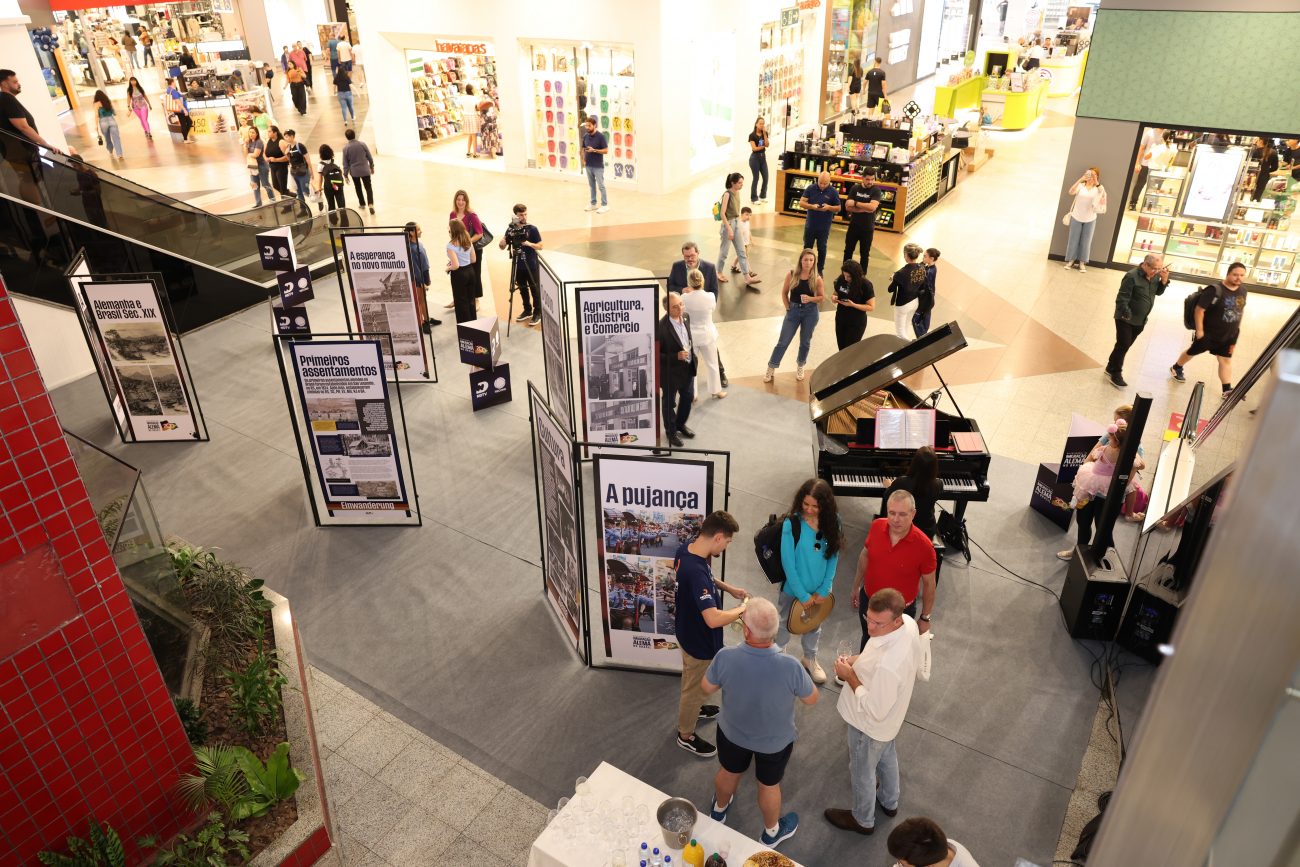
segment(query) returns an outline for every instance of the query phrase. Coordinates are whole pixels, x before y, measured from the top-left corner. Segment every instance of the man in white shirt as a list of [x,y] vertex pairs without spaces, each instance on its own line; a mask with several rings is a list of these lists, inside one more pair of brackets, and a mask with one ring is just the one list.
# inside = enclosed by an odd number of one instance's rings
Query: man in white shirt
[[[923,656],[919,628],[911,617],[903,613],[906,601],[897,589],[883,588],[870,597],[865,615],[869,639],[860,655],[835,659],[835,674],[845,681],[836,709],[848,724],[849,766],[854,802],[853,809],[827,808],[823,814],[834,827],[867,835],[874,833],[876,806],[888,816],[896,816],[899,800],[899,767],[894,741],[904,721]],[[882,785],[878,794],[876,786],[878,776]]]
[[913,817],[903,821],[890,833],[887,842],[888,853],[897,859],[897,867],[979,867],[970,852],[962,844],[948,838],[936,822],[926,817]]
[[1155,127],[1149,127],[1144,132],[1140,141],[1138,157],[1134,169],[1134,177],[1131,189],[1129,204],[1129,210],[1135,210],[1139,199],[1146,185],[1147,178],[1152,166],[1153,153],[1162,140],[1163,130]]
[[339,68],[352,72],[353,56],[353,48],[345,36],[339,40],[336,47]]

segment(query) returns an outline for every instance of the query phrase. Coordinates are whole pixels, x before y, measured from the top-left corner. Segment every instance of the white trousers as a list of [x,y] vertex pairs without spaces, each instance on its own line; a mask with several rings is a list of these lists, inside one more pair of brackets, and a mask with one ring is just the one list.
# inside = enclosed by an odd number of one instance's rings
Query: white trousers
[[718,357],[718,349],[716,343],[705,343],[695,342],[695,348],[697,359],[697,382],[696,395],[702,394],[699,383],[705,385],[710,396],[722,390]]
[[912,318],[919,305],[919,297],[901,306],[895,306],[894,313],[895,330],[898,337],[907,340],[914,340],[915,333],[912,327]]

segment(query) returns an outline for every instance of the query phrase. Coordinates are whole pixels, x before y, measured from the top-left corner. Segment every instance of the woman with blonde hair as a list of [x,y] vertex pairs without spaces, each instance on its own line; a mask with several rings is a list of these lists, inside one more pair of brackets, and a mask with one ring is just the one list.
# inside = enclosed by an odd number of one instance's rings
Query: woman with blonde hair
[[786,310],[778,341],[771,355],[763,382],[772,382],[776,371],[796,331],[800,331],[800,341],[798,350],[796,379],[802,381],[805,377],[805,369],[813,333],[819,318],[819,303],[825,298],[823,279],[817,271],[817,254],[814,250],[806,248],[800,251],[797,267],[787,273],[782,290],[782,300]]
[[456,322],[460,323],[472,320],[476,317],[474,297],[472,264],[476,258],[476,251],[464,224],[458,220],[449,220],[449,241],[445,247],[448,259],[446,269],[450,276]]
[[[704,290],[705,280],[703,273],[698,269],[690,269],[687,274],[687,284],[682,293],[682,301],[685,312],[689,316],[691,336],[698,362],[697,378],[703,378],[710,394],[717,399],[725,398],[727,394],[721,384],[717,345],[718,332],[712,318],[716,303],[715,296]],[[701,389],[695,388],[696,402]]]
[[1077,264],[1079,272],[1085,272],[1097,216],[1106,212],[1107,200],[1105,189],[1101,186],[1099,168],[1089,167],[1080,178],[1070,187],[1069,194],[1074,197],[1070,211],[1063,217],[1063,224],[1069,227],[1064,267],[1068,270]]

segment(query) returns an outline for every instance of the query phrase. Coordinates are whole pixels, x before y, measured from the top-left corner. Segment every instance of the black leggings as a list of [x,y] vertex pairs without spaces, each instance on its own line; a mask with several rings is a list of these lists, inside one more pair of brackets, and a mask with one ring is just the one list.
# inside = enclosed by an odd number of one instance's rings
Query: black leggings
[[862,339],[867,325],[867,314],[856,311],[850,311],[842,307],[836,307],[835,328],[838,349],[842,350]]
[[373,197],[371,177],[370,175],[361,176],[353,175],[352,179],[355,187],[359,207],[367,205],[373,206],[374,202]]
[[[758,151],[752,151],[749,160],[749,164],[752,176],[750,197],[752,202],[756,201],[761,198],[765,199],[767,195],[768,181],[768,168],[766,158],[766,150]],[[759,186],[760,174],[762,179],[761,192]]]
[[1105,498],[1093,496],[1083,507],[1076,510],[1078,542],[1080,546],[1086,546],[1090,544],[1094,529],[1098,524],[1105,502]]

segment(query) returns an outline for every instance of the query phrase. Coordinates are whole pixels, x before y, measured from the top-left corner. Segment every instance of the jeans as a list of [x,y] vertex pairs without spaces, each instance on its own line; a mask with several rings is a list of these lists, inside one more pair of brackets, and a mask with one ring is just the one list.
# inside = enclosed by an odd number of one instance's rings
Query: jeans
[[[727,257],[731,246],[735,247],[742,275],[747,277],[750,272],[749,265],[744,247],[739,241],[739,221],[737,217],[728,221],[723,221],[720,225],[720,246],[717,263],[717,271],[720,275],[725,273]],[[729,228],[735,240],[727,236]]]
[[929,331],[931,321],[932,309],[922,312],[918,309],[913,315],[911,320],[914,333],[917,339],[923,336]]
[[155,62],[151,45],[145,45],[143,48],[143,57],[145,65],[151,65]]
[[675,436],[686,427],[694,399],[694,385],[695,377],[688,374],[675,379],[666,376],[661,386],[662,396],[662,414],[665,430],[668,436]]
[[340,91],[337,95],[341,110],[343,120],[345,123],[350,119],[355,121],[355,115],[353,99],[353,93],[349,90],[347,91]]
[[815,241],[817,254],[817,269],[819,274],[823,274],[827,253],[827,247],[830,230],[830,223],[822,227],[817,227],[809,220],[805,225],[803,237],[803,247],[807,249],[813,249]]
[[894,307],[895,332],[898,337],[905,340],[910,340],[914,337],[907,332],[912,323],[913,316],[919,305],[919,298]]
[[309,192],[311,178],[309,173],[305,173],[301,175],[295,175],[290,172],[290,177],[293,181],[296,187],[296,193],[297,197],[302,204],[306,205]]
[[[779,594],[778,606],[780,614],[780,620],[778,632],[775,642],[776,646],[784,651],[785,646],[791,639],[792,635],[788,629],[788,619],[795,597],[782,590]],[[817,629],[803,634],[800,638],[804,658],[811,660],[816,659],[821,631],[821,626]]]
[[1074,261],[1084,264],[1088,261],[1091,242],[1096,225],[1096,220],[1081,223],[1071,215],[1065,258],[1066,263]]
[[[768,186],[769,172],[766,157],[766,149],[750,153],[749,164],[752,179],[750,196],[751,202],[755,202],[759,199],[766,199]],[[760,174],[762,179],[761,191],[759,191],[759,180]]]
[[1135,340],[1144,330],[1145,324],[1138,326],[1116,318],[1115,322],[1116,332],[1116,339],[1114,347],[1108,359],[1106,369],[1108,373],[1118,374],[1122,373],[1124,359],[1127,352]]
[[853,817],[861,826],[873,828],[877,797],[876,780],[878,774],[881,782],[879,798],[881,804],[890,809],[897,809],[900,793],[899,769],[895,741],[882,742],[873,739],[853,726],[847,726],[851,781],[854,799]]
[[275,200],[275,192],[271,186],[269,174],[269,164],[261,161],[255,169],[250,169],[250,181],[255,197],[255,207],[260,207],[262,203],[261,189],[265,187],[270,202]]
[[600,206],[607,206],[607,196],[603,178],[604,172],[604,166],[586,166],[585,171],[589,185],[590,197],[590,204],[595,205],[597,201],[597,188],[599,188],[600,196]]
[[802,366],[806,363],[813,333],[819,318],[819,312],[816,304],[799,304],[792,301],[783,321],[779,338],[767,365],[774,369],[778,367],[796,331],[800,331],[800,341],[797,356],[797,365]]
[[109,152],[120,157],[124,156],[121,143],[120,132],[116,119],[112,117],[104,117],[99,119],[99,131]]

